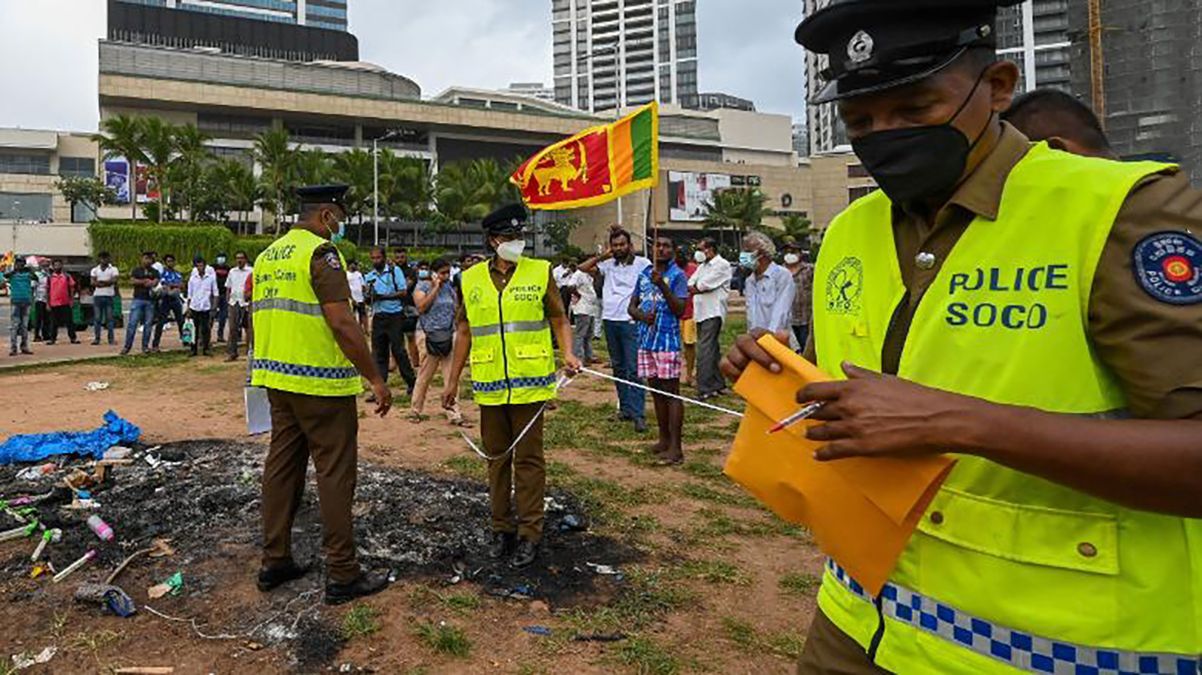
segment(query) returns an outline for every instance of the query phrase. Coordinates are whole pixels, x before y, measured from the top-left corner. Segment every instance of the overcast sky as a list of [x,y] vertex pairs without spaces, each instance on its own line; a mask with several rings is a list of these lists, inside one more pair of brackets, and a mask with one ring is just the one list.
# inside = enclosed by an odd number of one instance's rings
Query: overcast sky
[[[550,0],[349,0],[351,30],[359,39],[362,58],[415,79],[428,97],[453,84],[496,89],[515,81],[551,81]],[[105,32],[105,0],[0,0],[0,126],[91,131],[97,126],[97,41]],[[792,31],[801,14],[802,0],[698,0],[700,90],[722,91],[754,100],[761,111],[803,116],[804,66],[801,49],[792,42]]]

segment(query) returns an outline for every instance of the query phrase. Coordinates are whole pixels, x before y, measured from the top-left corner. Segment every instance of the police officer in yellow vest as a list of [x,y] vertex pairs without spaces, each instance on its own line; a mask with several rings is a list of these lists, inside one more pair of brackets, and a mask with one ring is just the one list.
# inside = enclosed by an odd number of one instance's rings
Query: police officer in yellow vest
[[380,591],[389,584],[386,576],[361,570],[356,557],[352,510],[357,474],[358,395],[362,390],[360,375],[368,379],[376,396],[376,414],[385,415],[391,404],[391,395],[375,365],[351,307],[344,260],[330,240],[339,238],[346,214],[343,201],[347,185],[298,188],[302,209],[300,221],[256,258],[253,291],[254,358],[252,362],[252,385],[267,388],[271,407],[272,435],[262,481],[262,507],[264,550],[257,586],[265,593],[308,572],[292,558],[291,536],[294,517],[301,503],[310,456],[315,466],[327,568],[326,603],[337,604]]
[[[571,351],[571,328],[547,261],[523,256],[526,210],[521,204],[502,207],[481,221],[487,243],[496,255],[486,264],[475,265],[462,273],[462,305],[458,317],[452,372],[443,393],[444,406],[450,409],[457,399],[459,378],[470,357],[473,396],[481,411],[481,431],[485,452],[492,457],[488,469],[493,536],[487,552],[491,559],[500,559],[513,552],[511,564],[519,569],[535,562],[542,535],[545,485],[542,409],[556,394],[557,374],[551,336],[554,329],[566,370],[576,373],[581,364]],[[510,496],[512,488],[516,505],[516,524]]]
[[[833,560],[828,563],[800,670],[806,673],[1197,673],[1202,640],[1202,366],[1202,198],[1171,165],[1077,157],[1032,143],[998,117],[1012,99],[1019,68],[994,56],[995,11],[1020,0],[838,0],[801,23],[796,37],[807,49],[830,57],[823,90],[812,103],[836,102],[854,150],[881,190],[854,202],[827,229],[815,271],[813,333],[806,353],[838,381],[812,385],[797,393],[797,400],[826,402],[806,435],[825,444],[817,458],[828,461],[951,453],[958,459],[879,596],[873,598]],[[734,378],[750,361],[775,366],[747,335],[728,354],[723,370]]]

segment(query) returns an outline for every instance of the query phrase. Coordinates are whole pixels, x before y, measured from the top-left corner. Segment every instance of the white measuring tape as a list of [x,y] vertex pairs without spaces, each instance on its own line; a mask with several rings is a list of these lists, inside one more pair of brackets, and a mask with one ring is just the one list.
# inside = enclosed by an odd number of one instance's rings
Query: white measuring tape
[[[580,372],[600,378],[638,388],[656,394],[661,395],[729,415],[742,418],[743,413],[702,401],[662,391],[638,382],[633,382],[598,371],[583,367]],[[490,455],[485,452],[464,432],[460,431],[462,438],[477,455],[487,461],[494,461],[502,459],[514,451],[517,446],[538,420],[545,412],[550,401],[544,401],[539,409],[505,451],[497,455]],[[561,376],[556,384],[557,392],[565,388],[575,377]]]

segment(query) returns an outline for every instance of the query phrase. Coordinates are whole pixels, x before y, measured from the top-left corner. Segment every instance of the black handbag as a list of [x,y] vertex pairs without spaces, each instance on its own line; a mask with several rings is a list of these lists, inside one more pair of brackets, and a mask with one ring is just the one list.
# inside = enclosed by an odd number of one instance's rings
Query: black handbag
[[426,333],[426,350],[429,354],[440,357],[450,356],[453,345],[453,333],[449,331],[434,331]]

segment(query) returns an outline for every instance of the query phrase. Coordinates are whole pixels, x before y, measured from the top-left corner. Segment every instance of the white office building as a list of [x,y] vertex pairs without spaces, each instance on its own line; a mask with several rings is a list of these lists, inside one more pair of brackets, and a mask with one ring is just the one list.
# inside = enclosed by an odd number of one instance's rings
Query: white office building
[[696,0],[552,0],[554,51],[554,95],[557,102],[591,112],[616,109],[655,101],[674,104],[697,99]]

